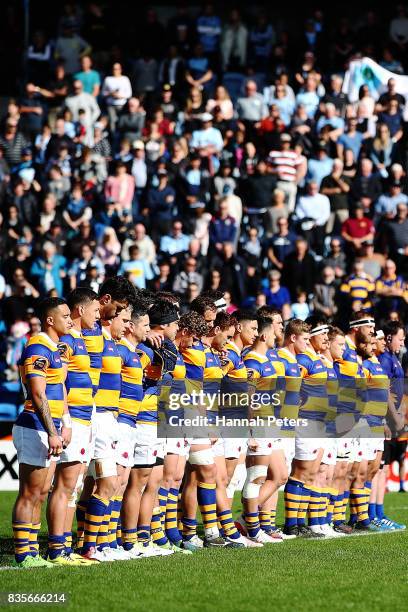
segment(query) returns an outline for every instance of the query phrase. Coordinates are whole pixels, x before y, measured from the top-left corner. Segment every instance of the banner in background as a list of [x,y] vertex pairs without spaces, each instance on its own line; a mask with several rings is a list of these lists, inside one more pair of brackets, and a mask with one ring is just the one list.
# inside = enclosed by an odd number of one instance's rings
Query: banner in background
[[[408,76],[395,74],[387,70],[370,58],[364,57],[362,59],[351,61],[343,82],[343,93],[346,93],[352,103],[357,102],[359,98],[359,90],[362,85],[367,85],[371,94],[376,101],[381,94],[387,91],[387,83],[390,78],[394,78],[396,85],[396,92],[408,98]],[[405,120],[407,113],[407,107],[406,105],[404,115]]]
[[18,470],[17,453],[12,441],[6,440],[0,440],[0,491],[14,491],[18,490]]

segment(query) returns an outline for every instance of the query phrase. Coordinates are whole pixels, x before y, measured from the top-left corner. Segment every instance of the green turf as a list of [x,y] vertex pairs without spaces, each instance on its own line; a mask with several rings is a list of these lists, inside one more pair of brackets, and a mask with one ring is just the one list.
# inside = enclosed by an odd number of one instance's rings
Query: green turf
[[[97,566],[65,569],[55,568],[42,570],[0,570],[0,591],[29,592],[66,592],[69,601],[64,610],[130,611],[171,612],[195,611],[206,612],[255,612],[272,610],[294,612],[339,611],[354,610],[361,612],[392,610],[396,612],[407,608],[407,571],[408,532],[394,532],[320,541],[298,540],[251,550],[203,550],[191,556],[182,555],[103,564]],[[15,495],[8,493],[0,493],[0,531],[3,553],[11,551],[10,511]],[[408,494],[393,493],[386,496],[386,512],[396,520],[402,522],[407,520]],[[28,606],[23,607],[13,606],[7,609],[44,610],[54,606]],[[7,564],[11,558],[8,553],[2,557],[2,565]],[[281,502],[278,517],[282,511]]]

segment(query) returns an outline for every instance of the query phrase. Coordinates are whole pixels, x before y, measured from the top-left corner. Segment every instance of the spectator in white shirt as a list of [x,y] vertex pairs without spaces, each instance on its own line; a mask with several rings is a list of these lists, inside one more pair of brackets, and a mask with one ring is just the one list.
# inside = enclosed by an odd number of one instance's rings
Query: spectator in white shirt
[[102,95],[106,101],[108,112],[111,132],[114,132],[119,113],[132,95],[132,90],[130,81],[128,77],[122,74],[122,64],[118,63],[113,64],[112,75],[105,77],[102,88]]
[[330,202],[328,197],[318,192],[318,184],[314,181],[310,181],[307,186],[307,194],[299,198],[295,211],[297,219],[301,221],[300,226],[302,232],[307,238],[310,245],[318,255],[322,255],[323,251],[325,234],[325,227],[330,216]]
[[72,120],[76,122],[80,119],[79,112],[81,110],[85,111],[84,119],[84,123],[86,130],[87,142],[88,146],[93,146],[93,126],[100,114],[100,109],[94,96],[83,91],[83,85],[81,81],[75,80],[73,84],[74,95],[67,97],[65,104],[72,115]]

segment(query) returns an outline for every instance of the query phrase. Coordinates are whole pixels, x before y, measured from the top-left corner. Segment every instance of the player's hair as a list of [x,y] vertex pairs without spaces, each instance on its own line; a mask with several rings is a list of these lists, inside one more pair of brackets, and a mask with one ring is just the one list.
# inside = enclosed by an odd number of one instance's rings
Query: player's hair
[[136,323],[139,319],[147,314],[147,308],[143,305],[137,300],[134,300],[130,302],[131,310],[131,321]]
[[173,321],[174,320],[178,319],[178,315],[179,311],[177,307],[166,299],[157,299],[148,311],[150,322],[152,326],[164,324],[163,322],[169,317],[174,317]]
[[121,302],[125,302],[130,303],[135,297],[135,289],[132,283],[122,275],[106,279],[99,289],[99,296],[100,298],[105,295],[110,295],[113,300]]
[[265,305],[258,308],[257,313],[258,316],[264,318],[268,318],[273,319],[273,317],[278,316],[282,316],[282,311],[271,306]]
[[388,320],[383,326],[382,329],[384,333],[386,339],[390,336],[395,336],[398,332],[401,329],[405,331],[405,329],[404,324],[399,321]]
[[320,314],[313,314],[308,317],[307,317],[305,321],[312,329],[319,326],[323,325],[327,325],[327,319],[324,315]]
[[147,311],[156,300],[156,294],[147,289],[143,289],[135,288],[135,297],[132,303],[138,303],[141,307],[143,306]]
[[267,316],[259,316],[257,317],[258,325],[258,336],[259,336],[266,330],[272,326],[272,318]]
[[207,324],[202,316],[197,313],[192,311],[182,315],[179,321],[179,330],[185,329],[190,334],[197,338],[200,338],[208,334],[208,328]]
[[298,319],[293,319],[288,322],[285,331],[285,338],[289,338],[292,334],[298,336],[305,333],[309,333],[311,329],[310,325],[308,325],[305,321]]
[[68,294],[66,301],[71,311],[78,306],[87,304],[93,301],[98,299],[98,295],[92,289],[85,287],[77,287]]
[[179,308],[180,299],[173,293],[166,291],[161,291],[157,293],[157,299],[161,299],[166,300]]
[[50,297],[42,300],[39,305],[37,315],[43,325],[51,312],[57,308],[62,305],[66,305],[68,303],[64,299],[57,297]]
[[338,327],[330,325],[329,327],[328,334],[328,339],[330,342],[334,340],[337,336],[341,336],[344,337],[345,335],[345,333]]
[[245,321],[252,321],[257,320],[258,316],[256,311],[247,309],[240,309],[236,311],[234,311],[234,316],[238,323]]
[[191,302],[190,306],[190,310],[196,312],[204,317],[205,312],[209,310],[215,312],[217,308],[212,298],[200,295]]
[[220,290],[215,290],[209,289],[204,291],[199,295],[202,297],[207,297],[211,298],[212,301],[215,302],[223,298],[225,293],[224,291]]
[[235,313],[232,315],[226,312],[221,311],[217,313],[216,317],[213,324],[214,328],[218,326],[222,332],[233,326],[235,327],[237,325],[237,321],[235,318]]
[[368,315],[366,311],[362,310],[361,310],[351,313],[349,321],[351,322],[360,320],[361,319],[370,318],[371,316],[372,315]]

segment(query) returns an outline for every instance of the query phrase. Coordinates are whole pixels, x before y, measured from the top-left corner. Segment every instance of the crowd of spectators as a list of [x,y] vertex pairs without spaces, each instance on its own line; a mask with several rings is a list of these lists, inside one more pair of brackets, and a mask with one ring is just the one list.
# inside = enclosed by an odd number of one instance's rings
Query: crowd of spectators
[[252,19],[235,9],[220,17],[217,6],[207,3],[198,15],[181,4],[165,24],[152,9],[147,9],[139,53],[125,52],[119,44],[107,45],[109,25],[103,5],[92,1],[84,12],[74,2],[64,4],[55,32],[34,31],[26,59],[27,78],[20,98],[9,99],[0,129],[0,305],[4,345],[10,364],[5,375],[12,377],[25,335],[39,326],[34,312],[37,300],[47,295],[61,295],[81,284],[97,289],[108,275],[126,274],[137,287],[176,292],[184,308],[204,289],[223,289],[230,313],[238,307],[269,304],[283,309],[284,317],[306,318],[311,311],[321,312],[333,320],[346,321],[351,310],[363,308],[381,317],[406,319],[408,266],[407,126],[404,113],[408,101],[395,91],[395,79],[389,79],[386,92],[376,101],[362,85],[358,101],[352,104],[341,88],[349,60],[366,54],[394,73],[408,72],[408,14],[402,5],[387,26],[371,10],[354,23],[340,17],[334,32],[328,32],[323,11],[311,12],[296,43],[260,9]]

